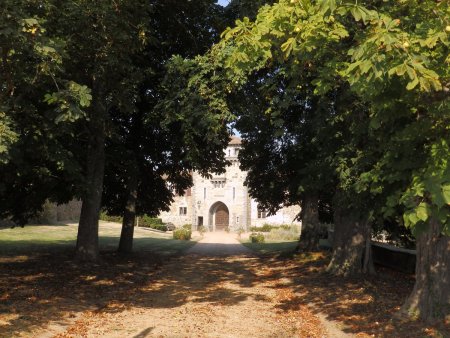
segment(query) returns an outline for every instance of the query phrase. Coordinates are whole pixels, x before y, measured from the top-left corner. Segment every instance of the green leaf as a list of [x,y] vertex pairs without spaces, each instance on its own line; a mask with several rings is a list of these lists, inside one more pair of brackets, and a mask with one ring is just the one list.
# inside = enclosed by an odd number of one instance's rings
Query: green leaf
[[294,47],[295,49],[296,43],[296,39],[292,37],[290,37],[286,42],[281,45],[281,49],[285,54],[286,58],[289,57],[289,56],[292,51]]
[[414,80],[408,83],[406,88],[407,90],[411,90],[415,88],[419,83],[419,79],[416,77],[415,76]]
[[413,226],[417,224],[420,220],[420,218],[416,215],[418,214],[414,212],[410,212],[408,215],[408,219],[410,223],[411,226]]
[[450,205],[450,184],[447,183],[447,184],[442,185],[442,193],[444,201],[449,205]]
[[416,214],[418,218],[419,219],[425,222],[430,216],[431,211],[430,206],[426,203],[423,202],[419,204],[419,205],[416,209]]

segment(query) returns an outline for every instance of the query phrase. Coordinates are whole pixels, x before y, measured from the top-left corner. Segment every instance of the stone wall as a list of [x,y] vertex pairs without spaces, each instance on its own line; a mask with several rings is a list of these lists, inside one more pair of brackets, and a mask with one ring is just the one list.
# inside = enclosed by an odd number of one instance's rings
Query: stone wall
[[299,214],[301,210],[301,206],[292,206],[283,208],[278,211],[275,215],[267,216],[264,218],[258,218],[258,203],[254,200],[252,200],[251,205],[251,225],[254,226],[260,227],[266,224],[276,225],[287,224],[294,224],[299,225],[302,223],[296,219]]

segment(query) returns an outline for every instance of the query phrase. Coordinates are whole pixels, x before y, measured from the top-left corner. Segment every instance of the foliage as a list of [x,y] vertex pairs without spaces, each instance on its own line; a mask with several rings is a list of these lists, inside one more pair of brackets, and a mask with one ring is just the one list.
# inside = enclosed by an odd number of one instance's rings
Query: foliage
[[264,226],[251,226],[249,230],[253,232],[269,232],[273,229],[278,228],[278,226],[276,226],[269,224],[266,223],[262,225]]
[[288,230],[297,226],[293,225],[285,224],[278,225],[274,225],[266,223],[261,226],[251,226],[249,230],[253,232],[270,232],[271,230],[278,229],[282,228],[280,229]]
[[149,223],[145,223],[139,226],[147,228],[149,228],[165,232],[169,230],[168,229],[166,225],[162,224]]
[[[244,113],[236,125],[243,128],[244,148],[242,155],[244,168],[250,170],[247,182],[253,194],[258,194],[265,177],[270,178],[268,193],[257,197],[274,210],[292,194],[310,191],[310,182],[321,182],[320,190],[326,190],[327,185],[337,186],[351,196],[356,193],[364,203],[364,208],[353,205],[351,210],[367,210],[366,218],[395,216],[396,212],[404,212],[405,225],[419,230],[430,216],[441,219],[444,234],[447,230],[448,208],[445,204],[445,193],[448,167],[445,160],[446,144],[446,123],[449,101],[446,86],[449,75],[447,55],[448,33],[441,18],[448,17],[449,9],[445,2],[439,2],[434,11],[435,1],[427,1],[419,6],[411,3],[385,3],[377,5],[376,10],[364,7],[365,3],[352,5],[339,1],[307,2],[301,1],[280,1],[279,3],[261,8],[254,23],[245,18],[223,33],[223,39],[211,53],[223,59],[227,75],[235,85],[232,90],[257,94],[248,97],[258,97],[258,109],[240,109]],[[266,154],[267,164],[258,163],[256,157],[245,151],[246,145]],[[303,169],[294,167],[287,171],[291,163],[304,163]],[[255,115],[246,122],[248,113]],[[256,131],[252,131],[252,125],[259,125]],[[249,102],[245,102],[245,107],[253,107]],[[309,137],[302,134],[312,130]],[[299,119],[293,125],[291,118]],[[256,113],[263,108],[264,114]]]
[[0,69],[1,78],[7,80],[0,88],[0,171],[2,178],[0,185],[0,217],[12,218],[21,225],[40,211],[46,199],[60,203],[67,202],[74,197],[81,198],[90,212],[83,213],[80,222],[80,246],[89,247],[89,252],[96,253],[96,211],[102,207],[111,215],[123,216],[131,194],[140,196],[135,210],[139,214],[155,215],[169,207],[175,193],[181,193],[192,184],[190,172],[195,169],[206,173],[211,170],[220,171],[225,163],[222,149],[228,143],[227,117],[213,112],[192,109],[181,112],[170,108],[166,100],[173,92],[163,83],[170,72],[166,61],[175,53],[187,58],[205,52],[224,27],[218,16],[223,9],[212,0],[192,1],[146,1],[120,2],[98,1],[95,6],[85,1],[60,2],[53,0],[42,1],[38,6],[31,6],[28,1],[6,0],[0,6],[0,50],[1,54]]
[[[232,85],[228,90],[237,95],[233,100],[238,116],[237,128],[242,131],[244,149],[241,154],[243,168],[250,171],[247,180],[250,192],[272,213],[284,205],[301,201],[303,196],[313,194],[322,200],[324,191],[332,191],[333,209],[344,247],[350,224],[359,225],[358,235],[369,237],[371,224],[399,220],[419,239],[435,230],[434,224],[438,221],[440,249],[423,247],[420,272],[428,271],[430,278],[419,277],[411,298],[413,306],[420,308],[422,318],[431,319],[435,316],[432,306],[441,306],[438,299],[431,303],[424,296],[419,305],[415,299],[426,289],[445,290],[443,278],[431,277],[433,273],[446,274],[445,252],[450,234],[450,207],[447,195],[449,179],[449,152],[450,72],[448,52],[450,27],[447,19],[450,15],[449,1],[337,1],[333,0],[315,1],[281,0],[271,6],[261,7],[254,22],[245,17],[223,33],[222,39],[210,53],[225,64],[223,72]],[[335,252],[343,267],[353,244]],[[441,260],[436,271],[425,264],[427,256]],[[360,256],[363,249],[359,246],[353,248]]]
[[[115,109],[111,111],[111,134],[107,141],[106,174],[105,178],[104,203],[110,212],[117,214],[123,214],[130,192],[130,177],[137,177],[137,196],[136,211],[137,215],[147,214],[155,216],[162,210],[167,210],[175,194],[183,194],[192,183],[190,172],[195,169],[204,172],[221,169],[225,163],[222,149],[228,140],[227,128],[223,126],[223,116],[216,116],[208,111],[190,110],[177,110],[172,103],[172,95],[179,92],[174,88],[183,77],[174,73],[175,64],[166,62],[174,54],[178,54],[180,59],[203,53],[213,43],[222,27],[217,19],[222,9],[211,0],[204,0],[195,2],[184,1],[158,1],[153,4],[149,13],[149,27],[143,32],[148,42],[137,57],[136,62],[145,76],[136,84],[137,90],[135,100],[137,104],[131,109]],[[195,36],[190,32],[197,31]]]
[[162,219],[160,218],[151,217],[147,215],[143,215],[140,219],[140,222],[142,222],[142,224],[163,224]]
[[143,216],[139,218],[139,226],[144,227],[146,227],[166,232],[168,230],[167,225],[163,224],[162,219],[158,218],[151,217],[147,215],[143,215]]
[[251,233],[249,237],[251,243],[263,243],[265,242],[265,238],[263,234],[261,233]]
[[300,235],[300,231],[299,227],[295,225],[290,226],[286,225],[288,226],[283,226],[278,228],[274,228],[270,230],[271,231],[266,234],[265,235],[265,239],[268,241],[276,242],[277,241],[281,241],[298,240]]
[[182,240],[189,240],[191,239],[192,231],[186,228],[182,227],[183,228],[179,228],[173,231],[173,239]]
[[73,151],[67,149],[77,143],[70,136],[74,135],[76,124],[84,118],[91,101],[90,89],[80,83],[65,71],[64,63],[67,59],[67,40],[55,31],[51,19],[53,7],[51,1],[42,1],[39,6],[32,6],[26,1],[13,1],[5,0],[0,5],[0,55],[0,76],[4,81],[0,87],[0,174],[2,178],[0,185],[0,217],[11,218],[18,224],[22,225],[40,212],[46,200],[62,203],[67,202],[76,194],[72,185],[80,183],[80,166]]
[[192,224],[185,224],[181,227],[184,229],[186,229],[192,231]]
[[227,6],[226,5],[224,16],[230,20],[230,24],[234,23],[236,19],[242,19],[246,17],[253,19],[255,18],[257,14],[259,9],[263,6],[267,4],[272,4],[276,1],[272,0],[231,0]]
[[123,217],[119,216],[114,216],[110,215],[103,211],[100,214],[100,215],[99,219],[103,221],[110,222],[118,223],[122,223],[123,219]]

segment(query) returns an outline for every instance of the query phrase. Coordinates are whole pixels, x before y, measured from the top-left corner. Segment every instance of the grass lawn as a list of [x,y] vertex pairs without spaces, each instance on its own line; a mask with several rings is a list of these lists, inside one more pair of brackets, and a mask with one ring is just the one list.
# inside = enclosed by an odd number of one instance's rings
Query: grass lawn
[[[75,224],[67,225],[28,225],[23,228],[17,227],[12,229],[8,228],[4,229],[0,229],[0,255],[12,255],[43,252],[49,253],[70,250],[75,247],[78,226]],[[136,228],[134,238],[134,251],[143,252],[147,251],[157,253],[161,255],[175,255],[181,253],[196,243],[195,238],[191,241],[181,241],[172,239],[172,233],[159,233],[146,230],[140,228]],[[112,251],[117,249],[119,241],[121,228],[120,224],[112,223],[100,222],[99,237],[100,235],[100,249],[103,251]]]
[[284,254],[293,253],[296,246],[298,242],[297,240],[285,241],[268,241],[264,243],[252,243],[247,239],[245,240],[241,240],[242,244],[252,250],[260,254]]

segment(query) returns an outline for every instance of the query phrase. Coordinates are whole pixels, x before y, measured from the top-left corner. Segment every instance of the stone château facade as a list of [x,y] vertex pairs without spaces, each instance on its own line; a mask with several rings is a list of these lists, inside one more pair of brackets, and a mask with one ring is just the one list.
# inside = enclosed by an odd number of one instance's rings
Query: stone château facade
[[171,222],[178,226],[185,224],[192,224],[194,229],[202,225],[212,231],[229,230],[233,231],[241,228],[247,230],[252,226],[261,226],[266,223],[273,224],[284,224],[299,223],[294,221],[300,210],[300,206],[295,206],[283,208],[274,215],[268,216],[266,212],[258,207],[258,203],[250,197],[247,188],[243,184],[247,174],[239,168],[238,156],[241,145],[240,138],[233,136],[226,150],[226,157],[231,163],[223,174],[213,174],[211,178],[206,178],[195,172],[193,174],[193,186],[185,192],[184,196],[176,196],[174,201],[170,207],[170,211],[161,213],[159,217],[165,222]]

